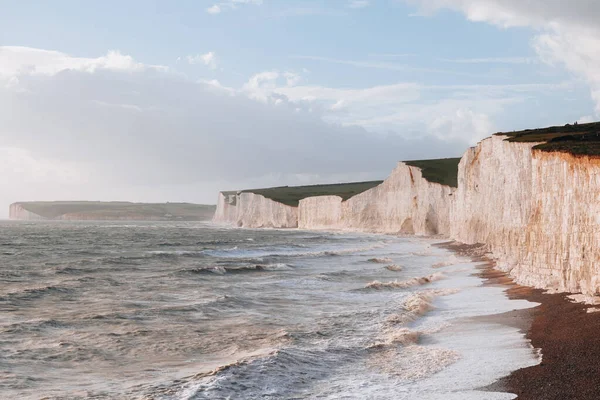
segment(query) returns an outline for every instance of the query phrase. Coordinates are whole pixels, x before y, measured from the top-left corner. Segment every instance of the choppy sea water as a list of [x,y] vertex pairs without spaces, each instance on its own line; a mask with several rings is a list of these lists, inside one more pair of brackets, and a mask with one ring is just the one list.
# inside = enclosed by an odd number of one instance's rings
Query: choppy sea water
[[201,223],[0,222],[0,399],[478,399],[512,399],[514,395],[476,391],[513,370],[538,363],[540,358],[516,329],[497,324],[479,322],[470,318],[534,306],[532,302],[506,300],[502,287],[484,287],[474,274],[476,265],[434,245],[434,240],[372,235],[299,231],[230,229]]

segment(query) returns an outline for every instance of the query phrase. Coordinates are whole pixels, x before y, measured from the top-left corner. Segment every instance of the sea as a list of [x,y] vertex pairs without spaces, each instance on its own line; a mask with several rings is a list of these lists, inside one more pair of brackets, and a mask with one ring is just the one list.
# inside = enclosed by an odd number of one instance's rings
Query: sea
[[513,399],[514,395],[479,390],[514,370],[540,363],[540,356],[518,329],[481,317],[532,307],[537,304],[506,298],[505,287],[483,285],[476,263],[437,246],[439,239],[318,231],[237,229],[200,222],[52,222],[0,221],[0,399],[322,399]]

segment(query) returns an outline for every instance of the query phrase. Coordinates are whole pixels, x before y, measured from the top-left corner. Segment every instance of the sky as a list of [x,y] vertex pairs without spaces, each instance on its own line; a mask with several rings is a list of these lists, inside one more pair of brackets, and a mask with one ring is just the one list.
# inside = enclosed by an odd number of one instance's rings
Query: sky
[[177,1],[140,0],[89,2],[76,0],[0,0],[0,218],[7,217],[9,204],[16,201],[75,200],[184,201],[215,204],[218,190],[384,179],[400,160],[461,156],[467,147],[496,132],[600,119],[600,3],[596,0],[265,0]]

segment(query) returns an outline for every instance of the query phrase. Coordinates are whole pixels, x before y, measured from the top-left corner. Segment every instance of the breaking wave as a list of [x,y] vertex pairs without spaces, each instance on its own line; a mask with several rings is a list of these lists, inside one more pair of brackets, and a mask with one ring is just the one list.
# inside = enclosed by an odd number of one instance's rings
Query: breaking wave
[[289,270],[293,268],[291,264],[280,263],[274,264],[259,264],[245,265],[223,266],[220,265],[178,270],[180,271],[177,272],[187,274],[187,273],[196,274],[213,274],[242,273],[259,272],[274,271]]
[[257,258],[280,257],[307,257],[336,256],[364,252],[373,250],[385,246],[381,243],[377,243],[369,246],[359,247],[354,248],[328,249],[308,251],[304,250],[305,246],[299,245],[276,249],[271,248],[267,249],[262,248],[256,249],[239,249],[235,248],[227,250],[203,250],[200,253],[214,257],[231,258],[237,259],[242,258]]
[[403,312],[398,314],[393,314],[387,318],[386,323],[390,325],[394,325],[405,324],[414,321],[427,313],[433,309],[433,301],[436,297],[449,295],[457,293],[461,290],[457,289],[439,289],[437,290],[427,290],[415,293],[412,294],[405,299],[402,305]]
[[424,285],[444,278],[444,275],[440,273],[435,273],[429,276],[413,278],[409,280],[401,281],[396,280],[396,281],[385,282],[375,281],[368,283],[364,288],[381,289],[402,288],[406,288],[420,285]]
[[440,268],[444,267],[458,264],[462,262],[461,260],[454,255],[450,255],[446,260],[436,263],[431,266],[434,268]]
[[386,264],[393,263],[393,261],[391,258],[385,257],[376,257],[374,258],[368,259],[369,262],[375,263]]
[[403,270],[403,267],[399,265],[395,265],[393,264],[385,267],[388,270],[398,272]]
[[413,330],[406,328],[401,328],[399,329],[395,329],[384,333],[383,337],[380,340],[369,346],[369,349],[380,349],[384,348],[388,346],[397,345],[401,345],[405,346],[418,343],[419,340],[423,332]]

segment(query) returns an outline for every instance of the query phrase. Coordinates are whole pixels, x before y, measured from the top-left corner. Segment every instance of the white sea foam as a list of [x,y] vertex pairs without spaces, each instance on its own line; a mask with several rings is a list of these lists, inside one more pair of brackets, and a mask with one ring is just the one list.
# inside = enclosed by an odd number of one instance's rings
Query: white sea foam
[[458,258],[454,255],[451,255],[444,260],[436,263],[431,266],[434,268],[441,268],[443,267],[455,265],[460,263],[467,262],[466,260],[462,260]]
[[428,346],[410,345],[398,352],[398,356],[392,359],[388,359],[384,367],[385,370],[392,375],[404,380],[414,381],[426,378],[443,370],[460,359],[460,353],[453,350]]

